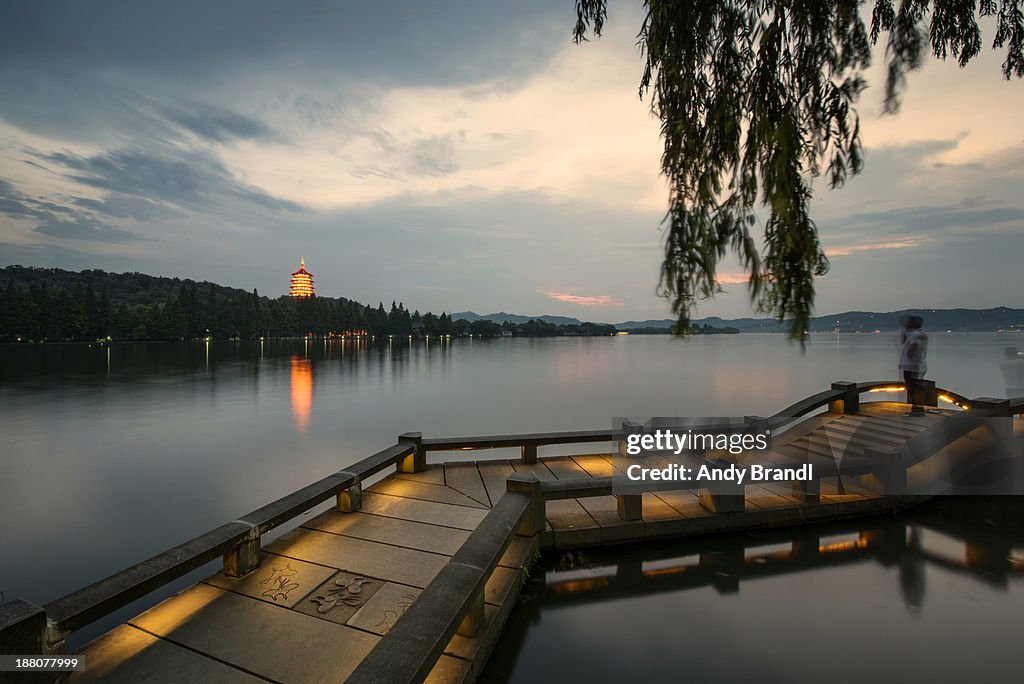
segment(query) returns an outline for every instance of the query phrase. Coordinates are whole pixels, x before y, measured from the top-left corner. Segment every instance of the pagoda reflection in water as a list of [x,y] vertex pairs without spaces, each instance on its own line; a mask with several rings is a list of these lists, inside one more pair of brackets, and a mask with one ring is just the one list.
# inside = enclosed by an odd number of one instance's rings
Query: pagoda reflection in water
[[307,431],[310,421],[313,402],[313,371],[310,359],[293,356],[290,365],[290,383],[291,407],[297,430],[303,434]]

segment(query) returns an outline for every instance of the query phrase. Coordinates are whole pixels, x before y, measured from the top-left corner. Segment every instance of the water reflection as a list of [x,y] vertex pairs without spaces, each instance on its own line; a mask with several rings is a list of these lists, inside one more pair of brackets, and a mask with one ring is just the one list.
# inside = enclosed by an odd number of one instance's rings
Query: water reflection
[[[897,566],[899,587],[906,609],[917,611],[924,604],[926,567],[930,564],[970,576],[991,585],[1006,587],[1011,577],[1024,577],[1024,564],[1011,557],[1009,544],[1005,538],[988,536],[961,539],[962,547],[956,555],[927,548],[923,542],[924,527],[917,524],[888,523],[860,529],[847,535],[831,528],[825,540],[820,531],[793,534],[785,544],[790,548],[750,553],[751,547],[778,545],[778,538],[763,535],[721,539],[710,547],[669,546],[680,556],[667,556],[663,545],[637,550],[624,559],[605,564],[603,560],[572,568],[543,568],[545,602],[555,607],[564,602],[612,600],[633,595],[710,587],[723,594],[739,593],[743,582],[760,578],[870,560],[885,566]],[[569,558],[588,557],[570,553]]]
[[[991,657],[984,671],[1006,675],[1024,666],[1024,654],[1004,646],[1015,639],[1024,574],[1024,504],[1009,497],[993,497],[987,510],[977,511],[977,500],[953,498],[896,517],[781,531],[546,555],[530,579],[483,677],[487,681],[529,681],[570,676],[591,681],[639,680],[675,682],[684,671],[695,681],[738,681],[757,678],[819,681],[801,673],[829,671],[831,681],[859,681],[855,672],[831,674],[831,653],[870,655],[885,682],[904,677],[949,681],[963,676],[964,654],[935,647],[938,643],[960,638],[965,628]],[[743,652],[768,654],[770,671],[763,660],[740,657]],[[905,654],[925,653],[924,663]]]
[[294,356],[291,358],[290,373],[290,389],[292,413],[299,433],[305,434],[309,426],[313,403],[313,372],[311,359]]
[[[429,436],[594,429],[608,425],[612,416],[770,414],[841,379],[885,378],[892,370],[892,349],[874,335],[815,338],[805,354],[778,335],[709,336],[684,343],[657,336],[595,338],[466,340],[287,340],[51,345],[0,345],[0,591],[43,604],[248,512],[392,444],[401,432],[420,431]],[[1004,380],[993,361],[1006,345],[1005,335],[934,336],[930,353],[931,376],[968,397],[998,395]],[[313,396],[319,409],[329,407],[330,420],[311,421]],[[927,614],[935,603],[932,581],[922,610]],[[294,442],[300,419],[306,430],[298,448]],[[309,361],[293,370],[293,357]],[[889,576],[885,587],[892,591],[898,584]],[[737,596],[749,598],[751,582]]]

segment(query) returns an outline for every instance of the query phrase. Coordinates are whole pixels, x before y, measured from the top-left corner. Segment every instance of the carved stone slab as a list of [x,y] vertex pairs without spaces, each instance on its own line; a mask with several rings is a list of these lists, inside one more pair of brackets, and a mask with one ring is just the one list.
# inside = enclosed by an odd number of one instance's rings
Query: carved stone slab
[[261,555],[260,567],[249,575],[241,578],[230,578],[219,572],[203,581],[209,584],[282,606],[293,607],[319,584],[332,575],[333,569],[267,553]]
[[344,624],[386,583],[382,580],[340,571],[315,589],[294,608],[303,613],[341,624]]

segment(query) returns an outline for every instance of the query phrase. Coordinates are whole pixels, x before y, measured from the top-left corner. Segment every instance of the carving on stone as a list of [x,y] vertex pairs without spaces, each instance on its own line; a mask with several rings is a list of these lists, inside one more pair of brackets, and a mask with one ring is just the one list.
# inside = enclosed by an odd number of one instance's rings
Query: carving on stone
[[337,588],[327,590],[324,594],[313,597],[309,600],[318,606],[317,613],[326,614],[340,603],[354,607],[360,607],[365,601],[365,597],[361,596],[363,585],[372,583],[376,581],[362,577],[356,577],[352,579],[342,578],[335,581]]
[[395,610],[385,610],[383,619],[374,626],[385,631],[389,630],[401,615],[405,612],[415,599],[416,595],[412,593],[405,593],[396,604]]
[[261,585],[270,585],[270,587],[262,593],[263,597],[270,599],[276,602],[279,600],[288,600],[290,592],[299,587],[299,583],[291,581],[291,577],[299,572],[286,563],[284,567],[273,566],[271,574],[260,582]]

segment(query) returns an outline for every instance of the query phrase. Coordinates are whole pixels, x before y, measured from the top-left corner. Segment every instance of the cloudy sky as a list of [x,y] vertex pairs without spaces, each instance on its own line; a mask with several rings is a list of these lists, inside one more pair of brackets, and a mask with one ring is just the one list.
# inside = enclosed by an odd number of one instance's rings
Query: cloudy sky
[[[575,3],[569,0],[319,3],[244,1],[141,3],[36,2],[0,4],[0,264],[93,268],[207,279],[277,297],[287,289],[288,275],[304,255],[321,293],[373,303],[397,299],[414,309],[568,315],[601,321],[667,317],[669,305],[655,296],[667,193],[659,173],[660,128],[635,90],[642,68],[634,37],[642,19],[639,0],[613,2],[606,37],[581,47],[571,42]],[[1000,79],[1001,54],[987,52],[966,69],[933,61],[912,76],[900,115],[880,118],[882,70],[873,68],[861,108],[868,169],[839,192],[820,189],[813,208],[833,269],[818,285],[818,313],[906,308],[1024,306],[1024,83]],[[739,270],[726,264],[727,293],[702,305],[697,315],[741,316],[751,314]]]

